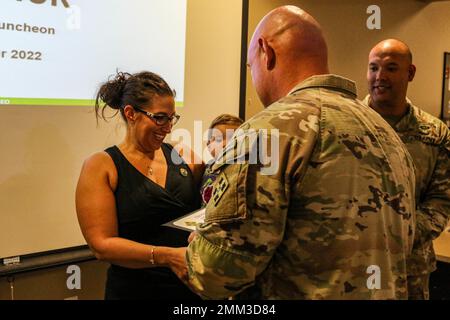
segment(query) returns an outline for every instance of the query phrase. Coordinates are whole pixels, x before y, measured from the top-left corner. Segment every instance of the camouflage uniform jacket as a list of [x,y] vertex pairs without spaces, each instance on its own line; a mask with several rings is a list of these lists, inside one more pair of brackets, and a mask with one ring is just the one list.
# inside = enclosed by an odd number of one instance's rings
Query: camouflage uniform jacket
[[[412,248],[415,217],[414,172],[412,160],[394,130],[374,111],[356,100],[356,88],[353,82],[335,75],[322,75],[308,78],[293,89],[291,93],[252,118],[239,128],[212,169],[220,174],[214,184],[212,197],[206,208],[205,222],[198,227],[198,235],[189,245],[186,255],[191,286],[204,298],[221,299],[246,291],[238,297],[257,299],[386,299],[407,298],[406,273],[406,260]],[[252,158],[255,154],[255,147],[262,141],[261,146],[277,145],[271,152],[272,160],[268,163],[266,157],[259,157],[256,165]],[[261,134],[265,129],[270,131],[266,138]]]
[[[432,242],[446,228],[450,215],[450,130],[442,121],[418,108],[409,101],[409,111],[402,119],[393,126],[411,154],[416,167],[416,202],[417,206],[416,215],[417,224],[415,241],[411,258],[408,268],[408,275],[416,276],[430,273],[436,269],[436,259]],[[369,105],[369,95],[364,100],[365,105]]]

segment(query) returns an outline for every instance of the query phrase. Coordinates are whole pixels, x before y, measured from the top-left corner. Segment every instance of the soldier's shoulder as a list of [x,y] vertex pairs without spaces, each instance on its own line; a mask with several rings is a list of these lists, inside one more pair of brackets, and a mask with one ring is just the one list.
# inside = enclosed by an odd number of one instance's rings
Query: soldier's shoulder
[[284,97],[267,108],[267,110],[279,111],[290,110],[299,110],[298,114],[319,114],[321,107],[321,96],[317,90],[308,89],[297,92]]
[[422,125],[429,125],[440,129],[444,134],[447,129],[448,132],[448,128],[445,123],[436,117],[421,109],[415,106],[412,106],[414,115],[417,120],[418,123]]
[[321,110],[320,105],[320,101],[315,99],[311,96],[307,96],[289,95],[274,103],[248,120],[240,129],[247,130],[254,129],[258,130],[263,129],[278,129],[282,133],[286,133],[294,135],[299,129],[306,128],[318,132]]
[[436,117],[413,105],[413,113],[417,123],[416,127],[418,136],[426,143],[430,143],[441,146],[450,150],[450,130],[445,123]]

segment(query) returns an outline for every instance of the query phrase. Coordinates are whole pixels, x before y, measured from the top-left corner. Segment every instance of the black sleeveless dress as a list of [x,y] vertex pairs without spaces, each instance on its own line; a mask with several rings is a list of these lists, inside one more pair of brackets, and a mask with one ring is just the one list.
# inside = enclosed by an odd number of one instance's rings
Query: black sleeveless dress
[[[199,193],[194,186],[193,176],[190,169],[176,152],[172,152],[172,146],[163,143],[162,149],[168,165],[165,189],[149,179],[140,172],[126,159],[117,146],[112,147],[105,150],[114,161],[118,174],[118,182],[115,194],[118,221],[119,237],[146,244],[150,244],[158,246],[181,247],[187,246],[188,232],[161,225],[197,209],[200,204]],[[160,300],[171,299],[193,300],[199,298],[193,293],[167,268],[160,267],[144,269],[130,269],[112,264],[108,270],[105,294],[105,299],[109,300],[122,299],[156,299]],[[172,153],[175,161],[172,161]]]

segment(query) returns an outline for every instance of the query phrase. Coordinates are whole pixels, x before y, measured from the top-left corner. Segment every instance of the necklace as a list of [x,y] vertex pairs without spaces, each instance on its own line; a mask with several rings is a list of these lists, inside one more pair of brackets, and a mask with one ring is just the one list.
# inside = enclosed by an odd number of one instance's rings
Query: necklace
[[147,172],[146,172],[147,177],[152,177],[154,172],[152,165],[155,160],[154,156],[153,154],[153,158],[149,157],[144,155],[142,158],[144,160],[149,161],[146,167]]

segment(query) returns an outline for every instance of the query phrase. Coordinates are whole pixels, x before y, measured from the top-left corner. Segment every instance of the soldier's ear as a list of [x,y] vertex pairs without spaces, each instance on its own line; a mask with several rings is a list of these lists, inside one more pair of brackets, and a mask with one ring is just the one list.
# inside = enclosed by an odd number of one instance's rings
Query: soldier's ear
[[260,37],[259,41],[259,45],[261,49],[264,56],[266,67],[269,71],[273,70],[275,66],[276,62],[276,57],[274,49],[271,46],[266,39]]
[[408,78],[409,82],[413,81],[413,80],[415,76],[416,70],[416,66],[412,64],[409,67],[408,74]]

